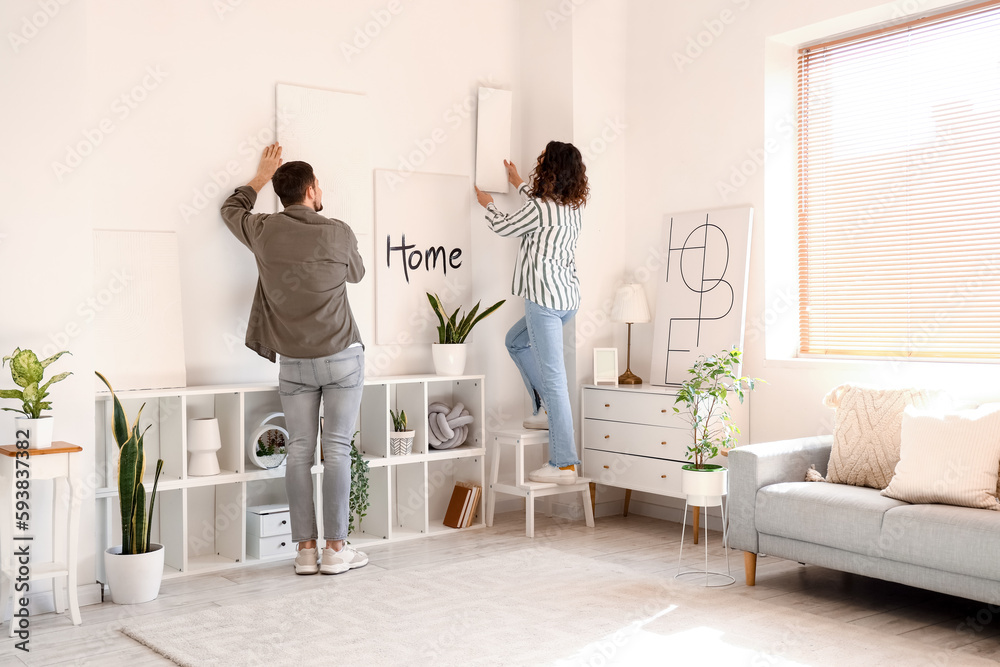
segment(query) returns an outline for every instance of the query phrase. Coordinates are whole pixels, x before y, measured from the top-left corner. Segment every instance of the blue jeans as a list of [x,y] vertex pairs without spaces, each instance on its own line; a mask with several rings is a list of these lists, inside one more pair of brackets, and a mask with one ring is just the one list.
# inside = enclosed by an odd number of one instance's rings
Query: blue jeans
[[563,325],[575,316],[576,310],[561,311],[547,308],[525,299],[525,317],[518,321],[508,332],[505,343],[511,357],[520,372],[528,392],[533,402],[533,415],[544,406],[547,412],[549,427],[549,455],[551,464],[560,467],[579,464],[575,442],[572,415],[563,352]]
[[289,504],[293,541],[300,542],[318,539],[311,468],[314,463],[319,426],[320,404],[322,398],[324,422],[322,441],[324,470],[322,491],[324,534],[325,540],[342,540],[347,538],[349,519],[349,499],[351,484],[351,443],[360,407],[364,378],[364,349],[359,346],[348,348],[334,355],[315,359],[280,358],[279,391],[289,437],[287,448],[285,483]]

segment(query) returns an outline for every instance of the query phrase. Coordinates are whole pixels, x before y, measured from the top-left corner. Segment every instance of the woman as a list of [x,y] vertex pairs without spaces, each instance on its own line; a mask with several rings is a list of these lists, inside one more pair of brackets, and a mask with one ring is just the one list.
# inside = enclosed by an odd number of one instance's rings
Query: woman
[[533,416],[545,408],[549,433],[549,463],[530,473],[529,479],[536,482],[575,483],[577,479],[576,467],[580,462],[577,456],[564,360],[562,326],[574,317],[580,305],[579,283],[575,265],[575,248],[581,229],[581,208],[586,203],[589,193],[585,167],[579,150],[571,144],[551,140],[539,157],[528,186],[521,178],[514,164],[504,160],[510,182],[527,201],[517,212],[507,215],[497,209],[491,196],[476,189],[477,200],[487,209],[486,219],[493,231],[503,237],[517,236],[521,239],[512,285],[512,293],[525,299],[525,316],[507,333],[506,346],[521,374],[533,403]]

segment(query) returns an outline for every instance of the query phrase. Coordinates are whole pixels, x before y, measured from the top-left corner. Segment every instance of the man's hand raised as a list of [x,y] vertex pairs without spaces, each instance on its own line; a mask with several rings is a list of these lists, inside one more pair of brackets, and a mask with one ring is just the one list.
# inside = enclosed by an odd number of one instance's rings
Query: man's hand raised
[[258,192],[269,182],[276,170],[281,166],[282,162],[281,156],[282,150],[281,146],[276,142],[264,148],[257,170],[257,174],[254,178],[248,185]]

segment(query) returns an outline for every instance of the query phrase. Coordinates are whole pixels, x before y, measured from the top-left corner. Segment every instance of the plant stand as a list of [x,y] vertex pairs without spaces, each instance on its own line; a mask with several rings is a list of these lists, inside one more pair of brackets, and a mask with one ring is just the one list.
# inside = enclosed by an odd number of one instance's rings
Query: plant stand
[[[728,536],[728,527],[725,503],[724,505],[725,492],[721,495],[709,496],[687,494],[685,501],[685,507],[682,519],[682,532],[680,549],[678,559],[678,571],[674,578],[685,577],[695,575],[705,577],[705,587],[721,587],[733,584],[736,580],[731,574],[729,559]],[[705,553],[705,566],[703,570],[695,570],[681,571],[682,565],[684,538],[686,526],[687,511],[689,506],[696,508],[705,507],[704,525],[705,529],[704,549]],[[708,565],[708,520],[707,507],[720,506],[722,514],[723,534],[723,541],[726,557],[727,573],[710,571]],[[710,583],[710,577],[721,579],[722,583]]]

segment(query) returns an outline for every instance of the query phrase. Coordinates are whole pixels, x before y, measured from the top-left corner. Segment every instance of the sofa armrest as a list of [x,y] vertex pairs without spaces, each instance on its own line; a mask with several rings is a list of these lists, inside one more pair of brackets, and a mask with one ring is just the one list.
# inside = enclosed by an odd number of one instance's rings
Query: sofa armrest
[[729,465],[729,494],[728,501],[729,527],[728,540],[731,547],[758,554],[758,535],[755,525],[757,491],[764,486],[784,482],[800,482],[805,480],[806,472],[812,464],[825,476],[833,441],[833,435],[825,435],[737,447],[728,453]]

